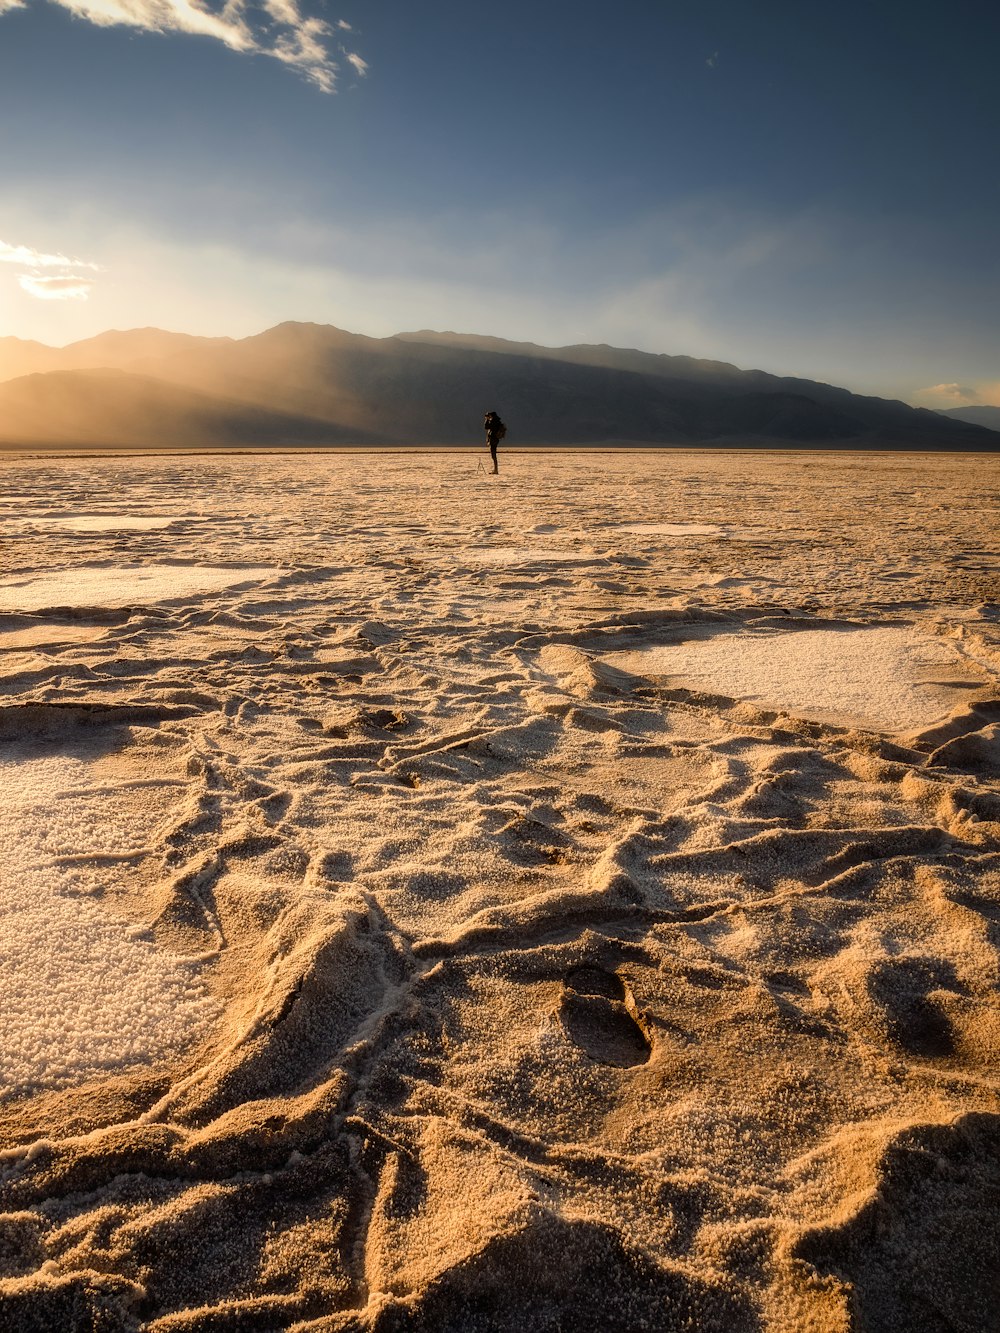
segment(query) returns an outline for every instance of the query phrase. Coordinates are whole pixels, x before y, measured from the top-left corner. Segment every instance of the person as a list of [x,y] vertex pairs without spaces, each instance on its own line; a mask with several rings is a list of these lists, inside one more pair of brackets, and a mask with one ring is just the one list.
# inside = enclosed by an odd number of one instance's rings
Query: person
[[499,442],[506,434],[506,427],[495,410],[486,412],[484,419],[484,427],[493,465],[492,474],[498,474],[497,446]]

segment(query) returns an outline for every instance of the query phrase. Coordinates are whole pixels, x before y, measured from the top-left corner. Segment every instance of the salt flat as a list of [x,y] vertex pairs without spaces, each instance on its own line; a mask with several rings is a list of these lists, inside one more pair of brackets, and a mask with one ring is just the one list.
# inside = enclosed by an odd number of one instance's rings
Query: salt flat
[[664,678],[702,690],[785,709],[806,717],[827,717],[889,733],[913,732],[941,721],[961,704],[963,690],[983,687],[982,675],[967,667],[955,643],[910,628],[876,627],[781,629],[725,633],[610,655],[605,660],[621,669]]
[[995,1321],[1000,1129],[1000,764],[999,460],[989,456],[672,453],[519,454],[506,450],[496,479],[460,453],[15,460],[0,461],[0,908],[5,1046],[0,1061],[0,1326],[18,1328],[351,1330],[846,1330],[986,1329]]

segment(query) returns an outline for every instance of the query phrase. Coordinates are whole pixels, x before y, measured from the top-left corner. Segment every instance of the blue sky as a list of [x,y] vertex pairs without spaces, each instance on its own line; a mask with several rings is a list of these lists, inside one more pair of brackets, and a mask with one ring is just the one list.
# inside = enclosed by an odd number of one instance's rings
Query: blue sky
[[544,0],[493,5],[375,0],[231,0],[225,6],[173,0],[0,0],[0,332],[60,344],[107,329],[146,325],[241,337],[286,319],[315,320],[378,336],[419,327],[488,333],[545,343],[600,342],[723,359],[934,406],[1000,401],[1000,174],[995,167],[1000,131],[1000,5],[800,0],[621,0],[616,6]]

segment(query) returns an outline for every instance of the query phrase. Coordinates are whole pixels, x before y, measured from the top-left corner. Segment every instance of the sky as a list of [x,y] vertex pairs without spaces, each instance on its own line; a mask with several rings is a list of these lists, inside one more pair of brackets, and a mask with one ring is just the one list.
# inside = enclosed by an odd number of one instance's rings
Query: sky
[[592,342],[719,359],[933,407],[1000,403],[1000,6],[993,0],[620,0],[614,5],[558,0],[258,0],[0,0],[0,333],[60,345],[112,328],[153,327],[240,338],[286,320],[315,321],[378,337],[421,328],[486,334],[552,345]]

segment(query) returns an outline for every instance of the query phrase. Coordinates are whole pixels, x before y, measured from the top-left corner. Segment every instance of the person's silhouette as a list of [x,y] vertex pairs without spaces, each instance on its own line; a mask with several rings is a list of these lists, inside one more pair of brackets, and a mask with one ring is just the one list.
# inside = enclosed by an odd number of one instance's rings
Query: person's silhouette
[[484,427],[493,465],[492,470],[494,474],[498,474],[497,444],[506,435],[506,428],[497,412],[491,410],[486,413],[484,419]]

